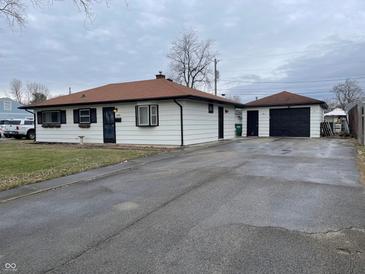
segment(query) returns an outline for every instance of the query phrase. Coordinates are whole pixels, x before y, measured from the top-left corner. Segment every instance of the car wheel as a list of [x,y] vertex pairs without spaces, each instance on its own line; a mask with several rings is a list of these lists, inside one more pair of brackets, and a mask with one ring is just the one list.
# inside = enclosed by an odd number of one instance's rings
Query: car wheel
[[7,134],[4,134],[5,139],[6,138],[10,138],[11,137]]
[[35,138],[35,134],[34,130],[29,130],[27,133],[27,139],[34,140]]

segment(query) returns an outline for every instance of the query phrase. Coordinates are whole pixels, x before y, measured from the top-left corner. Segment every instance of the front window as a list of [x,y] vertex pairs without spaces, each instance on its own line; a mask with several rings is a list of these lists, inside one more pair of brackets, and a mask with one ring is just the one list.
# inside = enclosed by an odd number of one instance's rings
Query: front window
[[60,124],[60,111],[46,111],[42,112],[43,123],[58,124]]
[[79,115],[80,119],[79,118],[80,123],[90,123],[90,109],[80,109],[79,111]]
[[149,106],[139,106],[138,109],[138,125],[141,126],[149,126]]
[[158,105],[143,105],[139,106],[136,106],[136,125],[139,126],[143,127],[152,126],[158,126],[159,124],[159,116]]

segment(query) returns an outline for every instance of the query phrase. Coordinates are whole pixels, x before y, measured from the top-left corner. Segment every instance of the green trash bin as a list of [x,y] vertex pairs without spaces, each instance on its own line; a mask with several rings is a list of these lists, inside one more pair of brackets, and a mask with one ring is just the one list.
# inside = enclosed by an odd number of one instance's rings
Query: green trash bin
[[236,137],[237,136],[242,136],[242,124],[235,124]]

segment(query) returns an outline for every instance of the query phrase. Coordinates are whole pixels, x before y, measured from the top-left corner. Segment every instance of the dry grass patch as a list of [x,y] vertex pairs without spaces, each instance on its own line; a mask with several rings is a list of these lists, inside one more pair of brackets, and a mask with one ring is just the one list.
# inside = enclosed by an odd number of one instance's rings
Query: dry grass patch
[[28,184],[68,175],[99,167],[105,166],[136,158],[150,155],[161,151],[160,149],[148,148],[135,148],[131,147],[127,148],[117,147],[88,146],[53,144],[35,144],[30,141],[2,141],[0,143],[0,191],[16,187],[21,185]]

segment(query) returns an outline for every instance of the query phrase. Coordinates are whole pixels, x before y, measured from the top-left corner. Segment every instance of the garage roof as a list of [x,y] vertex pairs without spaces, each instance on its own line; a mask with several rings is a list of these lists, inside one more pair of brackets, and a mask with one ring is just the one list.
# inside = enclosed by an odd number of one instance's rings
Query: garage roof
[[326,102],[315,99],[286,91],[282,91],[282,92],[265,97],[245,104],[246,107],[257,107],[280,106],[303,105],[309,105],[318,104],[323,105],[321,106],[325,108],[327,107]]
[[78,105],[85,104],[94,104],[118,102],[150,100],[163,99],[175,99],[182,98],[209,101],[234,105],[238,107],[243,107],[243,104],[191,88],[178,84],[163,78],[165,75],[157,75],[158,79],[129,82],[110,84],[78,92],[68,95],[56,97],[37,104],[30,105],[21,107],[26,109],[39,108],[53,106]]

